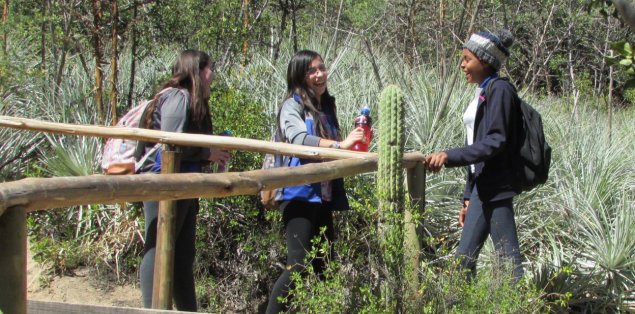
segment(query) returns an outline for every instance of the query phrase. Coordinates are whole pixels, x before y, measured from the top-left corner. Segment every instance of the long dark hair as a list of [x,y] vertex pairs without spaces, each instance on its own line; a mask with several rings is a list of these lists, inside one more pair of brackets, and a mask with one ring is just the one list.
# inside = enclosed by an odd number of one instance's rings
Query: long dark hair
[[172,68],[172,74],[171,78],[164,82],[147,109],[144,114],[145,125],[152,126],[152,114],[155,110],[160,96],[159,91],[163,90],[170,87],[187,89],[190,95],[189,120],[191,125],[190,129],[202,130],[209,129],[211,133],[211,117],[208,105],[209,99],[209,93],[205,90],[209,86],[201,86],[201,82],[200,71],[207,66],[212,64],[209,55],[204,52],[190,49],[182,51]]
[[316,58],[323,60],[320,54],[314,51],[306,50],[301,50],[296,53],[289,62],[287,72],[287,90],[285,99],[292,97],[295,94],[301,97],[302,104],[313,116],[317,134],[323,138],[329,138],[329,133],[319,117],[320,112],[326,113],[332,115],[333,121],[339,137],[340,130],[336,112],[335,98],[330,95],[327,88],[318,101],[317,97],[313,91],[307,86],[305,81],[310,64]]

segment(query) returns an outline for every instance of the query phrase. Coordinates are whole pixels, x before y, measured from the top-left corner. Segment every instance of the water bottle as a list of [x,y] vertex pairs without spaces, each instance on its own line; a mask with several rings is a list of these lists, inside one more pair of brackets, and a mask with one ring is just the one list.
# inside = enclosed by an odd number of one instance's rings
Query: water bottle
[[[227,165],[222,165],[218,164],[217,167],[216,173],[218,173],[227,172],[229,160],[227,161]],[[233,136],[233,132],[232,131],[228,129],[229,130],[225,130],[218,135],[222,136]]]
[[360,115],[355,118],[354,121],[355,128],[359,127],[363,128],[364,132],[364,141],[359,141],[355,142],[351,148],[352,151],[368,152],[368,148],[371,141],[373,137],[372,124],[372,120],[370,116],[370,109],[368,106],[364,106],[360,111]]

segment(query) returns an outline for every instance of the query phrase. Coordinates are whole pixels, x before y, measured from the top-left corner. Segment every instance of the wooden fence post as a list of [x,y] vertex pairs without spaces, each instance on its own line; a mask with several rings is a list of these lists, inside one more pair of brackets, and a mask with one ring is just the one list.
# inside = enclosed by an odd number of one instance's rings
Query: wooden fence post
[[422,242],[425,237],[423,233],[423,226],[422,221],[418,220],[414,221],[416,216],[422,214],[425,208],[425,185],[426,175],[424,163],[417,163],[415,167],[407,169],[407,180],[408,192],[410,199],[410,206],[406,208],[404,220],[405,224],[404,228],[405,232],[404,240],[405,242],[405,264],[408,278],[410,297],[416,297],[416,292],[418,288],[419,280],[418,276],[420,251],[422,247]]
[[409,195],[411,199],[411,203],[413,208],[422,213],[425,209],[425,194],[426,172],[425,166],[422,162],[418,162],[414,167],[407,169],[407,182]]
[[[157,225],[157,236],[153,282],[153,287],[152,308],[157,309],[164,309],[168,310],[172,308],[173,269],[174,265],[176,221],[176,201],[171,200],[161,201],[160,200]],[[179,173],[179,155],[174,145],[163,145],[163,150],[161,154],[161,174]]]
[[26,211],[21,207],[16,206],[7,209],[0,217],[0,313],[8,313],[27,314],[27,309],[26,305],[27,297],[27,288],[26,271],[27,258],[26,217]]

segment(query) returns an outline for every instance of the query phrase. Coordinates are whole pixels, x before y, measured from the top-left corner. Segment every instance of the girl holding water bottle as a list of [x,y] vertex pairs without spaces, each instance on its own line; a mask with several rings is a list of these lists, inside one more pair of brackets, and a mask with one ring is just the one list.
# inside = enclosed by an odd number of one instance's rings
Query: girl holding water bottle
[[[363,140],[363,128],[356,128],[342,141],[340,137],[340,128],[336,113],[335,98],[329,94],[327,87],[328,71],[321,56],[316,52],[307,50],[297,51],[288,64],[287,75],[287,88],[285,99],[278,112],[278,129],[284,142],[311,146],[350,149],[355,142]],[[333,211],[348,210],[349,206],[344,190],[343,179],[339,179],[283,188],[281,192],[282,199],[280,205],[283,212],[283,221],[286,233],[287,255],[286,268],[272,288],[266,313],[278,313],[286,310],[286,306],[277,299],[288,297],[291,273],[296,272],[303,273],[306,267],[313,267],[313,271],[319,275],[325,266],[325,260],[330,256],[319,256],[311,261],[310,265],[305,265],[305,256],[311,249],[311,240],[318,236],[323,236],[322,241],[332,242],[334,237]],[[293,157],[288,160],[288,166],[293,167],[318,161]],[[322,228],[326,229],[323,235],[319,234]]]

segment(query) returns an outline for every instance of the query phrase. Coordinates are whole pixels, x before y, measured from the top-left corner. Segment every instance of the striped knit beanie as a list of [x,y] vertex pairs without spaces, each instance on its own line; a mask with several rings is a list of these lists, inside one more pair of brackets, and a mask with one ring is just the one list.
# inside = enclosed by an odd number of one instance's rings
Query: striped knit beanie
[[514,39],[510,31],[505,29],[502,29],[495,32],[481,32],[472,34],[469,40],[465,43],[463,47],[466,48],[476,55],[480,60],[489,64],[497,71],[500,69],[509,55],[509,49],[513,43]]

